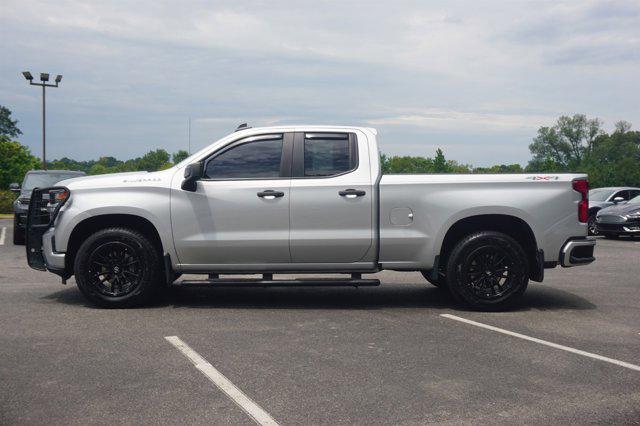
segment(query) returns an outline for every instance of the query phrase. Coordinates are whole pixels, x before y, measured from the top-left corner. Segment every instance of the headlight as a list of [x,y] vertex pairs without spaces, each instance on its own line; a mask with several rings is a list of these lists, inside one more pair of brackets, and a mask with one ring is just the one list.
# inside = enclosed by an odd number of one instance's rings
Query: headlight
[[69,196],[69,190],[62,188],[58,189],[52,190],[49,193],[49,201],[46,207],[52,219],[58,208],[62,206],[67,200]]
[[627,218],[632,219],[640,219],[640,211],[638,211],[626,215]]

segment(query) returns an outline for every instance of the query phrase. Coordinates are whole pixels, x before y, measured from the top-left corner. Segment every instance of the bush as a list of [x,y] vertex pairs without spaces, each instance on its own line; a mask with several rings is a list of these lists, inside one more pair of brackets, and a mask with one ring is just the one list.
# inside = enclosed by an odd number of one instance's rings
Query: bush
[[0,214],[9,214],[13,212],[12,204],[16,197],[14,193],[8,190],[0,190]]

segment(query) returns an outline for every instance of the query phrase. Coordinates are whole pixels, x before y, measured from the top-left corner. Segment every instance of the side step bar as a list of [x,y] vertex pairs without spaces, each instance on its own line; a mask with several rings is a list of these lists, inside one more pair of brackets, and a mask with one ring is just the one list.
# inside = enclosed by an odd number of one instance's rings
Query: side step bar
[[312,287],[337,287],[342,286],[346,287],[351,286],[355,287],[366,286],[379,286],[381,282],[377,279],[347,278],[304,278],[281,280],[274,280],[271,274],[266,274],[261,278],[213,278],[201,280],[184,280],[173,284],[180,287],[303,287],[307,286]]

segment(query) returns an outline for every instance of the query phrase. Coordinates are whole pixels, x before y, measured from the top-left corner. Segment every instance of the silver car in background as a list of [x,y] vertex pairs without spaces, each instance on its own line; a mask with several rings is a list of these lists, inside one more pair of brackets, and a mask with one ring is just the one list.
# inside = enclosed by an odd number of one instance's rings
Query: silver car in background
[[600,210],[621,203],[628,201],[640,195],[640,188],[630,187],[604,187],[589,190],[589,212],[588,225],[589,235],[597,235],[599,231],[596,222],[596,216]]
[[627,202],[621,202],[618,204],[602,209],[597,213],[596,220],[597,229],[598,233],[603,235],[607,238],[617,238],[622,235],[635,236],[640,236],[640,194]]

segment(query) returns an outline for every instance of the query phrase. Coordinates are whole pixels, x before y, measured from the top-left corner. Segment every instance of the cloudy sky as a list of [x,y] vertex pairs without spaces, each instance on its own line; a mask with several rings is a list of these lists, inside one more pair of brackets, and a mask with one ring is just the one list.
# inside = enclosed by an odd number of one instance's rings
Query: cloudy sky
[[382,135],[382,150],[388,154],[430,155],[441,146],[448,158],[476,165],[519,162],[524,165],[529,158],[528,145],[539,126],[552,124],[558,115],[580,113],[603,119],[608,130],[619,120],[628,120],[640,128],[640,1],[446,1],[220,1],[59,1],[2,0],[0,15],[0,103],[12,109],[24,133],[20,140],[40,156],[40,91],[27,85],[20,73],[25,70],[65,75],[60,88],[47,91],[48,157],[86,159],[107,155],[126,159],[160,147],[172,152],[187,147],[187,122],[192,117],[192,149],[201,148],[233,130],[242,121],[251,125],[296,124],[352,124],[378,127]]

